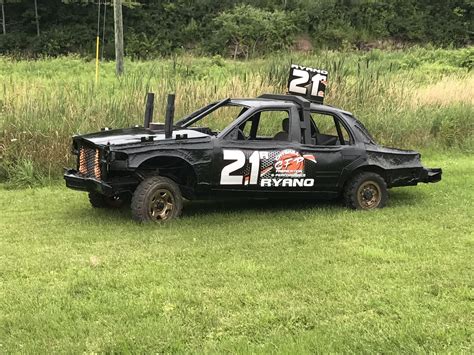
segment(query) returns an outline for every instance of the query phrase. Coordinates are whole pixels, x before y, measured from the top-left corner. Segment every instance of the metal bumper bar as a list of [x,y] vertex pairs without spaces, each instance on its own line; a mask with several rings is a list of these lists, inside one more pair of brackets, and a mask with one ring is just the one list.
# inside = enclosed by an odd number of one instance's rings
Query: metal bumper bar
[[110,196],[114,195],[114,191],[113,187],[106,183],[102,181],[92,178],[82,176],[77,170],[71,169],[65,169],[64,178],[66,182],[66,186],[69,188],[82,191],[95,192],[105,195],[109,195]]
[[421,182],[428,183],[434,183],[440,181],[442,176],[442,169],[440,168],[424,168],[422,174],[421,178]]

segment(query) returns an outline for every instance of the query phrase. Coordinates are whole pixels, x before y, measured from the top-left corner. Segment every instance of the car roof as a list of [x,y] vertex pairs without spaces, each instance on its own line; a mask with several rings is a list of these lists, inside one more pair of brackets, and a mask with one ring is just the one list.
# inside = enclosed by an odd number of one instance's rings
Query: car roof
[[[232,103],[253,108],[274,108],[283,107],[281,108],[293,107],[300,108],[300,105],[292,101],[283,99],[252,98],[236,98],[229,101]],[[352,113],[329,105],[320,104],[314,103],[310,103],[310,110],[332,113],[341,113],[352,116]]]

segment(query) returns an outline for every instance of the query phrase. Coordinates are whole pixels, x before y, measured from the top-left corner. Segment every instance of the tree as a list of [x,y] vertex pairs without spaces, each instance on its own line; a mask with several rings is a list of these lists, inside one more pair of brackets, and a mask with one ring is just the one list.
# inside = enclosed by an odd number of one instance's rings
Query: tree
[[[370,48],[371,42],[382,39],[394,39],[398,41],[424,44],[464,46],[472,44],[473,32],[474,0],[262,0],[134,0],[122,0],[125,42],[125,55],[137,58],[154,58],[183,51],[191,51],[197,54],[227,54],[235,58],[244,58],[290,47],[294,35],[299,34],[319,47],[342,48]],[[92,40],[97,34],[97,0],[0,0],[0,55],[13,54],[34,57],[41,55],[56,56],[74,53],[91,57]],[[105,58],[114,58],[113,21],[112,12],[107,12],[105,47],[102,40]],[[112,0],[106,0],[108,9],[112,9]],[[41,29],[41,37],[36,37]],[[35,1],[37,10],[35,15]]]
[[291,40],[296,28],[291,14],[281,10],[269,11],[253,7],[249,5],[238,5],[231,10],[220,13],[214,20],[215,27],[220,29],[216,33],[217,37],[221,39],[225,43],[233,46],[233,59],[237,58],[238,55],[243,54],[247,58],[251,55],[255,54],[257,50],[257,46],[261,46],[263,50],[276,50],[284,48],[291,44]]
[[[139,3],[133,0],[113,0],[114,14],[114,29],[115,45],[116,67],[116,75],[122,75],[124,71],[124,54],[123,31],[123,26],[122,5],[130,7],[139,6]],[[94,0],[64,0],[62,1],[67,3],[71,2],[94,3]],[[99,37],[99,28],[97,28],[97,41]],[[100,25],[100,17],[97,24]],[[100,0],[99,5],[100,7]]]
[[17,3],[21,1],[22,0],[0,0],[2,21],[2,34],[5,35],[6,35],[7,31],[6,30],[6,15],[5,6],[7,3]]
[[39,19],[38,13],[37,0],[34,0],[34,7],[35,17],[36,27],[37,35],[39,38],[40,34]]
[[0,0],[2,16],[2,31],[3,35],[6,35],[6,30],[5,17],[4,0]]

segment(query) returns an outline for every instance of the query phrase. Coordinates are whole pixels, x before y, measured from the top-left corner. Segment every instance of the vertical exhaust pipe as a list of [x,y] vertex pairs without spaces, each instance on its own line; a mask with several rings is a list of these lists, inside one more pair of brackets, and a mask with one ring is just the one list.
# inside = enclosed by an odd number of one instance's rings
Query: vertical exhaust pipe
[[154,102],[155,94],[153,93],[147,93],[146,103],[144,121],[144,128],[149,128],[150,124],[153,120]]
[[166,111],[165,120],[165,138],[172,138],[173,124],[174,112],[175,106],[174,108],[175,98],[175,94],[168,94]]

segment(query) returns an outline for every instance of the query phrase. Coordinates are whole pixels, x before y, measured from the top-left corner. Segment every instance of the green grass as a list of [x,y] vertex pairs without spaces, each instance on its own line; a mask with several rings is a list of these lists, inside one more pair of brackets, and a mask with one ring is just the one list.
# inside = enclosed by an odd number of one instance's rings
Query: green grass
[[131,221],[129,210],[111,211],[90,209],[85,194],[68,190],[59,186],[17,190],[0,189],[0,349],[1,353],[162,352],[364,352],[395,353],[432,352],[473,353],[473,274],[474,160],[472,155],[445,154],[423,159],[426,165],[445,169],[441,183],[391,190],[388,208],[372,212],[349,211],[335,203],[246,201],[198,202],[188,204],[181,219],[165,225],[140,225]]
[[402,51],[341,52],[321,51],[308,54],[294,53],[273,54],[267,58],[242,62],[222,59],[221,57],[201,58],[186,56],[150,61],[126,61],[126,75],[119,79],[115,78],[113,61],[101,64],[99,85],[94,84],[94,63],[73,57],[27,61],[19,61],[0,57],[0,179],[21,186],[43,184],[60,177],[63,167],[73,164],[70,153],[71,135],[96,131],[103,127],[129,127],[143,122],[145,92],[152,91],[156,93],[155,121],[163,121],[166,94],[176,92],[176,118],[181,117],[212,101],[228,97],[254,97],[263,93],[285,93],[290,63],[326,68],[329,72],[329,89],[325,102],[353,112],[361,119],[380,143],[400,147],[474,152],[474,77],[472,69],[473,47],[449,50],[429,48],[413,48]]

